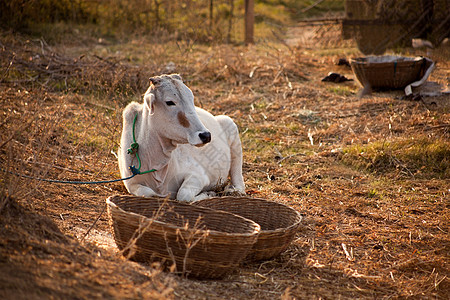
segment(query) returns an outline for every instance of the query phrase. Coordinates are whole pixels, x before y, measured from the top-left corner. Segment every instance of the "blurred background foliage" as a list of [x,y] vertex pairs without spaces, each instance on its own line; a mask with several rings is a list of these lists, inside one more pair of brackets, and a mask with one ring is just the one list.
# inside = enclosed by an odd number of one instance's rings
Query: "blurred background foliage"
[[[183,0],[179,1],[165,0],[0,0],[0,24],[2,28],[28,34],[43,36],[48,42],[58,38],[58,33],[63,33],[69,30],[88,30],[95,35],[122,38],[136,34],[150,34],[179,39],[192,39],[198,42],[242,42],[244,34],[244,0]],[[272,30],[283,31],[285,27],[303,19],[337,13],[343,15],[344,11],[344,0],[262,0],[255,2],[255,31],[258,38],[263,38],[271,34]]]

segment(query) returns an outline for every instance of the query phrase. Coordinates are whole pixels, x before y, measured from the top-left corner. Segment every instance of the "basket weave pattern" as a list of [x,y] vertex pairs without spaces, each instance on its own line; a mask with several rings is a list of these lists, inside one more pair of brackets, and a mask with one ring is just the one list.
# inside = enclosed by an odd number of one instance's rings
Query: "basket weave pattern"
[[245,197],[222,197],[220,198],[214,198],[197,201],[192,205],[205,207],[230,212],[252,220],[261,225],[261,231],[256,242],[248,255],[245,260],[256,261],[269,259],[278,255],[284,251],[289,246],[300,226],[302,218],[299,212],[290,207],[283,204],[262,199]]
[[[141,262],[162,261],[169,265],[175,263],[177,272],[199,278],[220,278],[234,270],[246,256],[256,241],[261,227],[255,222],[233,214],[202,207],[197,207],[176,201],[159,198],[144,198],[132,196],[113,196],[107,199],[108,212],[114,232],[114,236],[117,246],[123,251],[125,256],[130,255],[132,259]],[[134,247],[129,246],[134,242]]]
[[404,88],[408,85],[418,80],[422,77],[425,70],[425,62],[423,58],[417,57],[419,58],[397,57],[393,56],[389,57],[384,57],[371,56],[367,57],[357,58],[350,60],[351,67],[358,81],[365,87],[369,85],[372,88],[399,89]]

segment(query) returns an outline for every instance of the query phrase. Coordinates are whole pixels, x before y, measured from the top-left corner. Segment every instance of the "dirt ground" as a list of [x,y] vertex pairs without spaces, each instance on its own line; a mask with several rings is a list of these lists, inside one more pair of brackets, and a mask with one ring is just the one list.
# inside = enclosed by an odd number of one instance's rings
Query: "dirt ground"
[[[247,47],[226,45],[192,47],[181,42],[174,48],[138,37],[123,46],[94,39],[49,46],[44,42],[2,32],[0,87],[0,158],[1,166],[0,231],[0,296],[5,299],[351,299],[391,298],[448,299],[450,292],[450,195],[450,100],[448,95],[411,100],[402,99],[402,91],[376,91],[361,98],[357,97],[360,87],[356,81],[333,83],[320,81],[331,71],[356,79],[349,67],[335,64],[338,60],[360,55],[354,45],[333,40],[321,45],[323,34],[317,29],[296,41],[267,43]],[[195,280],[164,272],[156,265],[146,265],[128,261],[119,255],[104,207],[107,196],[127,193],[122,183],[87,185],[66,185],[44,182],[16,176],[12,172],[43,178],[87,181],[115,179],[119,176],[115,154],[119,142],[122,109],[131,100],[139,101],[150,76],[167,72],[179,72],[193,91],[198,105],[216,114],[227,114],[238,123],[244,152],[244,174],[248,195],[286,203],[303,215],[303,224],[291,246],[280,256],[268,261],[244,264],[234,273],[221,280]],[[449,45],[428,51],[413,49],[402,50],[404,55],[426,55],[439,62],[429,80],[448,88],[450,73]]]

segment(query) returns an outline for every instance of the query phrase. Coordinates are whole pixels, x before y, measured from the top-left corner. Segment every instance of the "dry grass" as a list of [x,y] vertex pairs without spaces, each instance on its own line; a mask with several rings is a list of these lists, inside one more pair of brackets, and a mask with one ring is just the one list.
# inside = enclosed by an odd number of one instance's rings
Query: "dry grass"
[[[26,298],[150,298],[167,297],[193,299],[209,298],[251,299],[298,298],[429,298],[446,299],[450,292],[449,193],[448,156],[450,104],[444,96],[415,101],[400,100],[397,92],[378,93],[360,99],[355,96],[359,88],[354,81],[339,85],[319,81],[331,70],[353,78],[351,70],[334,64],[340,56],[357,50],[339,50],[309,49],[273,42],[246,47],[224,45],[210,46],[180,43],[155,44],[142,37],[125,44],[116,44],[66,47],[62,45],[42,46],[39,41],[26,42],[24,38],[2,34],[0,105],[0,159],[2,171],[1,187],[0,274],[15,274],[0,279],[0,296]],[[292,246],[278,258],[264,262],[245,265],[236,273],[222,281],[195,281],[163,273],[154,268],[129,262],[117,257],[117,249],[110,247],[106,250],[94,244],[90,238],[80,243],[78,229],[88,230],[103,208],[108,195],[127,192],[121,183],[90,186],[53,185],[17,177],[3,171],[8,170],[41,177],[80,180],[112,179],[119,176],[115,157],[110,153],[117,150],[121,123],[121,110],[128,101],[139,99],[145,79],[157,73],[180,72],[196,96],[196,104],[216,114],[229,114],[239,126],[244,150],[244,172],[248,193],[288,204],[301,212],[305,221]],[[430,80],[446,85],[450,67],[449,58],[441,59]],[[108,222],[104,214],[97,223],[95,230],[110,233]],[[40,72],[46,64],[52,67],[52,73]],[[424,54],[415,50],[407,50],[409,54]],[[71,84],[61,85],[66,77]],[[435,53],[449,53],[436,49]]]

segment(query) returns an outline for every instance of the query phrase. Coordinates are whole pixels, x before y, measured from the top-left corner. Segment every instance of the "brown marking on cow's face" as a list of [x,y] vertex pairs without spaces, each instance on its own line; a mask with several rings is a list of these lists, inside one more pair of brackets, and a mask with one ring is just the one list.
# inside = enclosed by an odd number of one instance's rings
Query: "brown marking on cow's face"
[[187,128],[191,127],[190,126],[189,120],[187,119],[185,114],[182,112],[178,112],[178,115],[177,115],[179,123],[184,127]]

